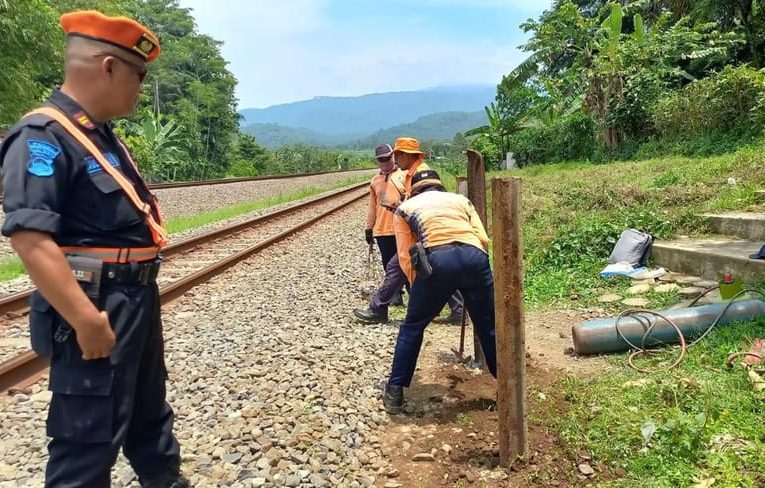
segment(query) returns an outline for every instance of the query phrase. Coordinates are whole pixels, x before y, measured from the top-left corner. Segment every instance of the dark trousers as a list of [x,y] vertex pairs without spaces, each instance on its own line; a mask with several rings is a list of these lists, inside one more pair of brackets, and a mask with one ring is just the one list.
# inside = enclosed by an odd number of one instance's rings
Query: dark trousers
[[416,278],[413,284],[406,317],[399,330],[389,384],[398,386],[409,387],[412,379],[423,339],[424,329],[439,312],[450,296],[457,290],[461,291],[468,312],[473,323],[486,357],[486,363],[492,375],[496,377],[496,356],[493,278],[487,254],[474,246],[457,244],[437,247],[429,253],[429,260],[434,272],[428,279]]
[[387,265],[393,257],[397,254],[397,250],[395,236],[376,236],[375,239],[381,254],[383,270]]
[[100,309],[107,311],[116,336],[116,345],[109,358],[84,361],[73,330],[66,336],[67,325],[58,319],[58,342],[54,342],[50,374],[50,388],[53,392],[47,424],[47,433],[52,439],[48,445],[49,459],[46,474],[46,487],[110,487],[110,471],[121,447],[141,481],[157,477],[168,469],[176,469],[180,464],[180,447],[172,432],[174,414],[166,401],[164,351],[158,290],[155,283],[147,286],[108,285],[102,287]]
[[[381,311],[386,311],[395,293],[401,290],[402,286],[406,286],[409,291],[408,283],[404,273],[400,266],[397,251],[385,266],[385,275],[382,283],[375,293],[370,304],[370,309],[376,312]],[[452,312],[456,313],[461,311],[463,307],[463,300],[458,291],[448,298],[447,302]]]

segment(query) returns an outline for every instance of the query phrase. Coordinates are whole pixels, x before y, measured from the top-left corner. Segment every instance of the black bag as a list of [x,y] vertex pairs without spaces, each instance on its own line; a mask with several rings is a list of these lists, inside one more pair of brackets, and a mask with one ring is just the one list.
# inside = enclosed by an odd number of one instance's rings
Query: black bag
[[433,269],[430,263],[424,246],[418,242],[411,246],[409,250],[410,257],[412,264],[412,266],[415,271],[417,278],[426,279],[430,277],[433,273]]

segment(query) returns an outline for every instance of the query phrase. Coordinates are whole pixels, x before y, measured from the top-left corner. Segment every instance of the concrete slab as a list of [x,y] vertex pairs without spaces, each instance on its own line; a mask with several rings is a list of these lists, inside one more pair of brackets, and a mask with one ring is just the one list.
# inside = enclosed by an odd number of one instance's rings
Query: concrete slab
[[765,213],[741,212],[728,212],[717,214],[710,213],[701,215],[708,219],[715,232],[724,235],[748,240],[765,242]]
[[655,241],[653,245],[652,257],[655,264],[674,271],[698,275],[708,280],[719,280],[724,273],[731,273],[746,282],[755,282],[765,277],[765,260],[751,260],[748,256],[758,251],[762,243],[752,241],[717,238],[708,239],[691,239],[675,241]]

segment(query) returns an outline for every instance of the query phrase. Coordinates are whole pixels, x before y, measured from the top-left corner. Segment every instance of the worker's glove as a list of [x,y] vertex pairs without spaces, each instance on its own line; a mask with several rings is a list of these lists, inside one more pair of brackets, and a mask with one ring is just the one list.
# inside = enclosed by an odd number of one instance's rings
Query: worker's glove
[[373,235],[373,229],[365,229],[365,237],[367,244],[372,245],[374,240]]

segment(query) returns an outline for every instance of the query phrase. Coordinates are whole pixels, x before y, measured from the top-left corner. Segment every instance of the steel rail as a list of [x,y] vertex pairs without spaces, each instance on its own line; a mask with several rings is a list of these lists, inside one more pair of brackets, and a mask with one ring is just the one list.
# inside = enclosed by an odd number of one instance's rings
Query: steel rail
[[[234,183],[273,180],[286,179],[340,173],[347,173],[372,170],[375,168],[356,168],[345,170],[335,170],[319,172],[304,173],[277,175],[267,175],[248,177],[243,177],[227,178],[207,180],[198,180],[170,183],[164,183],[148,184],[149,190],[168,189],[202,186],[209,186]],[[3,195],[0,193],[0,204],[3,200]],[[0,191],[3,189],[0,184]]]
[[[313,199],[253,218],[238,224],[209,231],[183,240],[163,248],[162,257],[169,257],[202,245],[214,240],[232,235],[256,225],[264,224],[275,219],[313,205],[359,189],[369,184],[365,182]],[[7,296],[0,299],[0,317],[7,316],[14,318],[27,313],[29,308],[27,302],[34,289],[27,289]]]
[[[314,224],[324,218],[362,199],[367,197],[367,192],[339,204],[322,213],[286,230],[281,233],[234,254],[216,263],[161,288],[160,293],[160,301],[164,305],[180,297],[194,287],[207,281],[254,254]],[[35,381],[49,366],[49,359],[40,357],[30,350],[0,364],[0,393],[5,392],[14,387],[20,385],[25,386]],[[369,183],[363,183],[277,212],[247,221],[252,225],[264,223],[288,212],[304,208],[360,189]],[[228,235],[237,233],[243,229],[242,224],[238,224],[230,228],[239,228]],[[180,246],[195,247],[187,243],[194,238],[176,244]],[[221,230],[217,230],[203,235],[207,236],[214,233],[221,234]],[[207,237],[206,243],[214,239]]]
[[304,173],[277,175],[267,175],[248,177],[225,178],[221,179],[188,181],[184,182],[168,183],[160,183],[148,185],[151,190],[160,189],[177,188],[199,186],[209,186],[221,184],[256,181],[284,179],[339,173],[365,171],[372,170],[376,168],[371,167],[369,168],[357,168],[345,170],[335,170],[319,172]]

